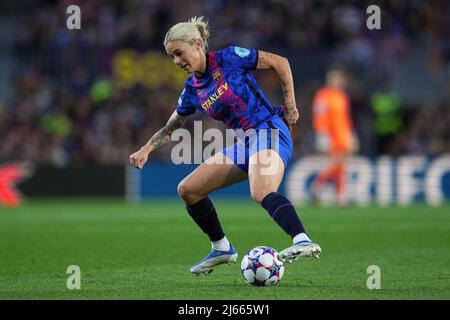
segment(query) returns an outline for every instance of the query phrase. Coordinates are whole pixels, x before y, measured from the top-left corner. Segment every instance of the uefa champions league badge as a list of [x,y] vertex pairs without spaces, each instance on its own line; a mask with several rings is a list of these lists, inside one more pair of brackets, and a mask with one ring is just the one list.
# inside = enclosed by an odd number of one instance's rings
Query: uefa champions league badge
[[242,58],[243,58],[249,55],[250,54],[250,50],[243,48],[239,47],[235,47],[234,50],[237,55]]

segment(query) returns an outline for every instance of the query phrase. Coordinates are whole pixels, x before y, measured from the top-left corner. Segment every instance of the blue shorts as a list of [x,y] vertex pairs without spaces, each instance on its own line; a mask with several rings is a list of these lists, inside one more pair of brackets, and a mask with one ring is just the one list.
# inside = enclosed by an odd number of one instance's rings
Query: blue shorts
[[238,142],[230,146],[223,149],[222,153],[232,160],[239,168],[248,173],[249,163],[249,158],[254,154],[262,150],[272,149],[277,152],[283,161],[285,169],[292,155],[293,146],[290,132],[284,121],[277,115],[262,124],[256,129],[246,131],[244,138],[238,140]]

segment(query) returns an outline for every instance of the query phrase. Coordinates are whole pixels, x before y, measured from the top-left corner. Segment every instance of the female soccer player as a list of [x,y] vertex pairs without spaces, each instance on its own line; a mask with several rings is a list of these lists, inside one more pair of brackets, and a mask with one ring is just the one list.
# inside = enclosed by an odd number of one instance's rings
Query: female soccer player
[[[208,52],[209,27],[204,19],[195,17],[186,22],[179,23],[170,28],[165,37],[164,44],[166,52],[177,66],[192,74],[185,82],[185,86],[175,110],[164,127],[157,132],[141,149],[130,156],[130,163],[141,170],[148,159],[149,155],[168,143],[173,132],[184,125],[190,115],[194,114],[197,110],[225,123],[231,129],[253,130],[254,135],[215,154],[200,165],[178,185],[179,196],[184,200],[188,212],[203,232],[207,234],[212,244],[212,250],[205,258],[190,269],[193,274],[211,273],[215,266],[226,263],[236,262],[238,254],[225,235],[213,204],[207,195],[211,192],[248,179],[252,198],[264,208],[276,222],[293,240],[293,245],[279,253],[279,260],[291,262],[302,256],[318,257],[321,252],[320,246],[312,242],[305,230],[291,202],[277,191],[292,152],[292,142],[290,131],[299,118],[295,97],[293,79],[289,63],[286,58],[271,53],[232,46],[213,52]],[[284,93],[285,108],[274,108],[263,93],[250,72],[256,69],[273,69],[278,76]],[[277,148],[271,148],[270,143],[260,143],[265,136],[270,137],[261,133],[274,130],[279,135]],[[276,170],[267,171],[267,158]]]

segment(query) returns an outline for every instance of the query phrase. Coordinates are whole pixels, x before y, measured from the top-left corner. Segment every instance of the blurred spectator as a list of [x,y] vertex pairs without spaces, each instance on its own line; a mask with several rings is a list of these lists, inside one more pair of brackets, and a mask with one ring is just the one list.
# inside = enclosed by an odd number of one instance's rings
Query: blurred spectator
[[374,120],[374,129],[376,137],[377,148],[376,150],[378,154],[384,154],[392,152],[389,150],[390,144],[394,137],[398,135],[403,129],[404,124],[402,104],[401,98],[399,94],[389,88],[388,81],[387,79],[380,84],[380,90],[377,90],[371,95],[370,100],[371,107],[374,115],[373,122]]

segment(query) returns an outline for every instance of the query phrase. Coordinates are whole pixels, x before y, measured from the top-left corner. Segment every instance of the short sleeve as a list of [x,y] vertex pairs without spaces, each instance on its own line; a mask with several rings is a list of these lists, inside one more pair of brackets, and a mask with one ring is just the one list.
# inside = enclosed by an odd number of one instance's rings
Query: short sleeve
[[189,95],[188,90],[185,89],[187,88],[184,88],[178,100],[177,106],[176,109],[178,114],[182,116],[185,116],[193,114],[196,112],[196,109],[191,102],[191,98]]
[[248,49],[236,46],[230,46],[222,50],[223,60],[233,67],[246,70],[255,70],[257,66],[258,58],[258,50],[254,49]]

